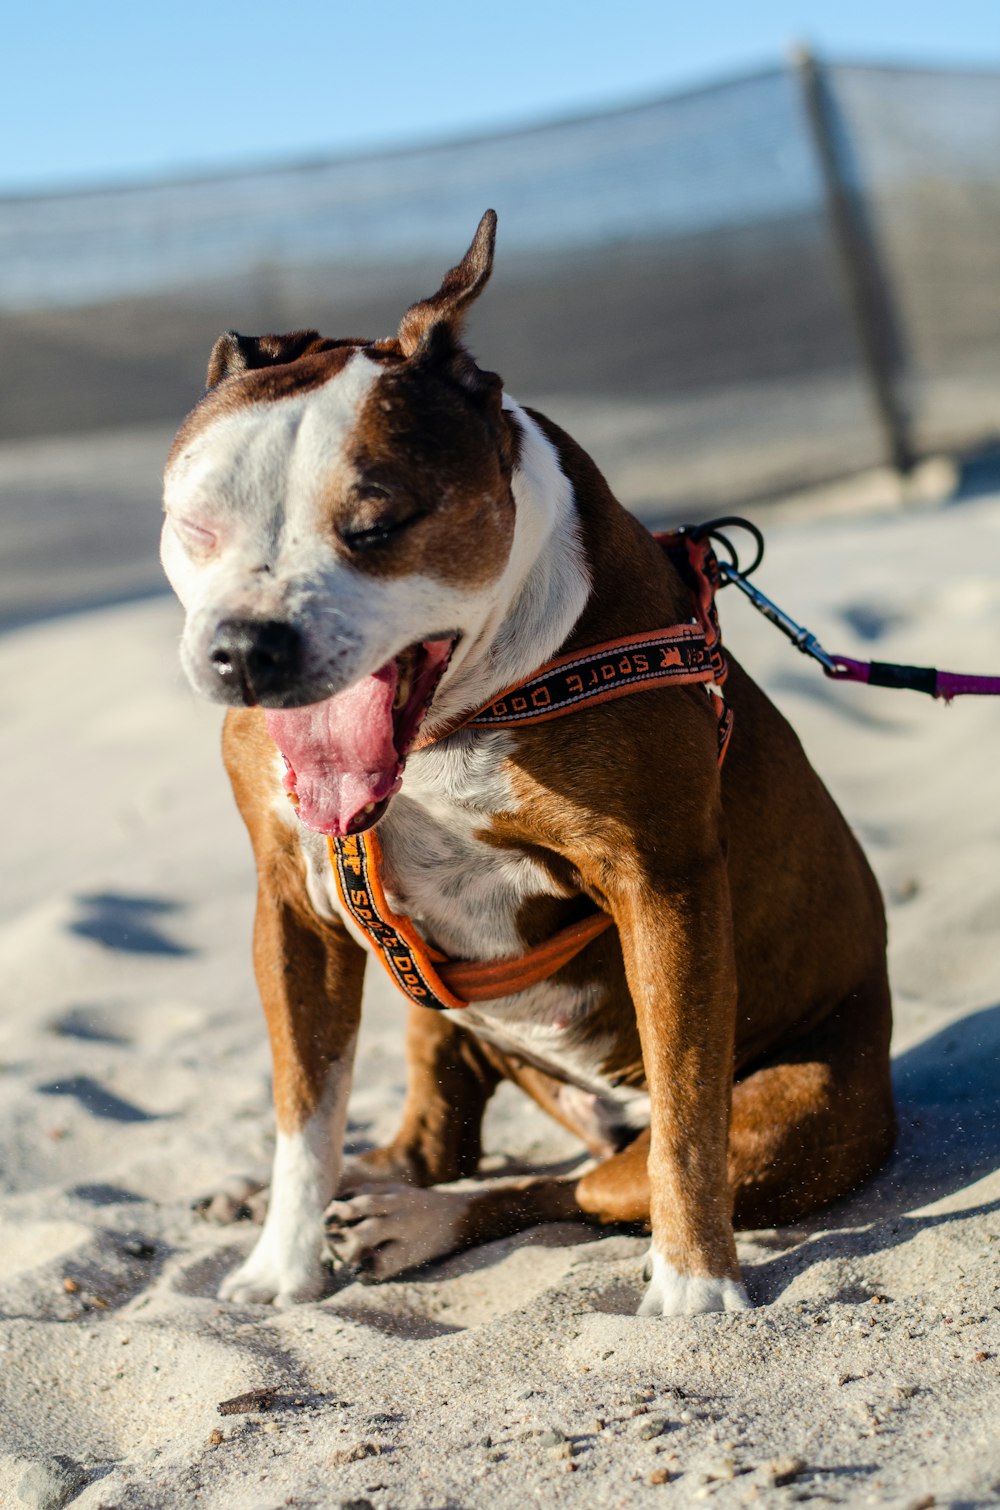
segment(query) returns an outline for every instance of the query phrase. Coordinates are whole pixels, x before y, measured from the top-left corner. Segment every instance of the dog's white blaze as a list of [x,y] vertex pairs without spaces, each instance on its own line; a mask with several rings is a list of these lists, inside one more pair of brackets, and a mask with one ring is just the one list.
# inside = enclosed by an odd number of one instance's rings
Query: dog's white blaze
[[236,1302],[290,1304],[318,1298],[325,1283],[322,1213],[335,1191],[340,1177],[354,1049],[353,1042],[343,1060],[331,1068],[320,1108],[296,1133],[277,1133],[268,1209],[262,1233],[249,1258],[220,1286],[220,1298]]
[[638,1311],[641,1316],[701,1314],[716,1311],[743,1311],[751,1307],[744,1285],[730,1278],[683,1275],[660,1254],[654,1244],[650,1251],[652,1277]]
[[[355,608],[361,585],[339,559],[328,532],[317,530],[318,493],[346,471],[346,444],[382,368],[357,352],[340,372],[318,388],[277,400],[251,404],[218,418],[195,436],[167,470],[164,489],[165,522],[161,550],[164,569],[187,612],[181,653],[185,670],[197,689],[209,697],[220,696],[220,684],[208,661],[208,649],[220,621],[235,617],[294,620],[307,637],[307,655],[316,642],[314,618],[323,617],[323,638],[333,639],[344,610]],[[188,554],[171,516],[193,519],[216,534],[216,548],[204,554]],[[324,670],[322,654],[315,656],[313,670]],[[374,668],[359,666],[356,676]]]

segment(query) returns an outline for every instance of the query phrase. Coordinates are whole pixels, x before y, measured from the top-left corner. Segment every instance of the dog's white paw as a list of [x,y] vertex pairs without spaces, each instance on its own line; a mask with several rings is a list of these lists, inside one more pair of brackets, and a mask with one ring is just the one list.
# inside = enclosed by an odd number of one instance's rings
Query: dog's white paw
[[328,1272],[323,1262],[322,1245],[319,1235],[309,1243],[296,1243],[282,1253],[265,1230],[248,1259],[223,1281],[218,1293],[220,1299],[238,1304],[271,1304],[278,1308],[284,1308],[318,1299],[324,1294],[328,1280]]
[[325,1220],[329,1246],[336,1258],[374,1279],[385,1280],[454,1251],[458,1238],[461,1218],[468,1205],[468,1198],[460,1193],[393,1185],[370,1185],[349,1196],[334,1200],[326,1209]]
[[743,1284],[733,1279],[683,1275],[658,1254],[654,1248],[650,1252],[647,1262],[647,1272],[651,1271],[650,1282],[638,1310],[640,1316],[692,1315],[720,1311],[740,1311],[750,1309],[750,1302]]

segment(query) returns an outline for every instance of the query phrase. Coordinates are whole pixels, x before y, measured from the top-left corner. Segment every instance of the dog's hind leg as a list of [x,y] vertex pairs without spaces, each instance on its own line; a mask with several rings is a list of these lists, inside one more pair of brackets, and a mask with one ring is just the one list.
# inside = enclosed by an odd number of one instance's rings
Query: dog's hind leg
[[481,1123],[487,1103],[501,1078],[501,1071],[491,1061],[473,1036],[443,1015],[420,1006],[410,1006],[407,1026],[408,1082],[402,1123],[391,1143],[350,1158],[342,1173],[340,1188],[345,1191],[376,1180],[425,1187],[473,1175],[478,1167],[481,1151]]
[[889,1070],[891,1011],[888,983],[881,972],[871,985],[856,991],[815,1028],[734,1086],[728,1160],[729,1176],[734,1195],[734,1221],[738,1229],[786,1224],[854,1190],[885,1161],[894,1143],[896,1128]]
[[527,1176],[485,1182],[472,1189],[418,1190],[398,1185],[373,1185],[332,1203],[327,1212],[327,1233],[334,1255],[371,1278],[385,1280],[437,1258],[547,1222],[576,1220],[596,1225],[639,1224],[649,1227],[649,1184],[646,1166],[649,1148],[649,1131],[642,1131],[630,1146],[578,1177]]
[[427,1187],[475,1175],[481,1157],[481,1124],[487,1103],[501,1079],[511,1080],[566,1129],[578,1136],[593,1155],[602,1158],[615,1151],[631,1133],[612,1122],[598,1097],[549,1076],[542,1071],[488,1045],[446,1017],[419,1006],[411,1006],[407,1026],[408,1081],[402,1126],[390,1143],[350,1158],[346,1163],[340,1180],[340,1191],[355,1190],[368,1183],[381,1182]]
[[649,1189],[646,1167],[649,1145],[648,1131],[643,1131],[628,1148],[597,1165],[580,1178],[543,1175],[500,1179],[462,1190],[415,1189],[400,1185],[374,1184],[334,1201],[327,1211],[327,1234],[334,1255],[374,1279],[387,1279],[432,1260],[548,1222],[578,1220],[594,1224],[648,1223]]
[[473,1189],[416,1189],[411,1186],[373,1184],[332,1202],[326,1212],[327,1236],[333,1255],[371,1279],[386,1280],[438,1258],[550,1221],[579,1219],[583,1215],[576,1200],[575,1181],[541,1176],[485,1182]]

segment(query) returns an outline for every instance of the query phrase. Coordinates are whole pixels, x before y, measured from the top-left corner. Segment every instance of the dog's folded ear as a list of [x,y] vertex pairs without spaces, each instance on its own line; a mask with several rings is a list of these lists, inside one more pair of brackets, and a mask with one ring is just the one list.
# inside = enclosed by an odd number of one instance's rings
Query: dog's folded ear
[[301,330],[283,335],[245,336],[233,331],[226,331],[216,342],[209,359],[205,390],[211,390],[226,378],[240,375],[253,369],[290,363],[323,341],[316,330]]
[[439,289],[435,294],[412,305],[403,316],[399,329],[398,340],[404,357],[420,356],[435,349],[439,352],[458,348],[463,320],[469,307],[485,286],[492,271],[497,220],[495,211],[487,210],[481,220],[471,244],[461,261],[446,273]]

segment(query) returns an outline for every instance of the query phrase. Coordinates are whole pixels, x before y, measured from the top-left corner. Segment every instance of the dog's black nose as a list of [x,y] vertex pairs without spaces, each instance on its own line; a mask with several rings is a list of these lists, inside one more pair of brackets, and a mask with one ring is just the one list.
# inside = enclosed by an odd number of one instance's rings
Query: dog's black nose
[[220,678],[238,688],[245,703],[257,703],[271,693],[286,690],[300,673],[303,659],[302,639],[297,629],[282,621],[250,619],[227,619],[219,624],[209,649],[209,660]]

